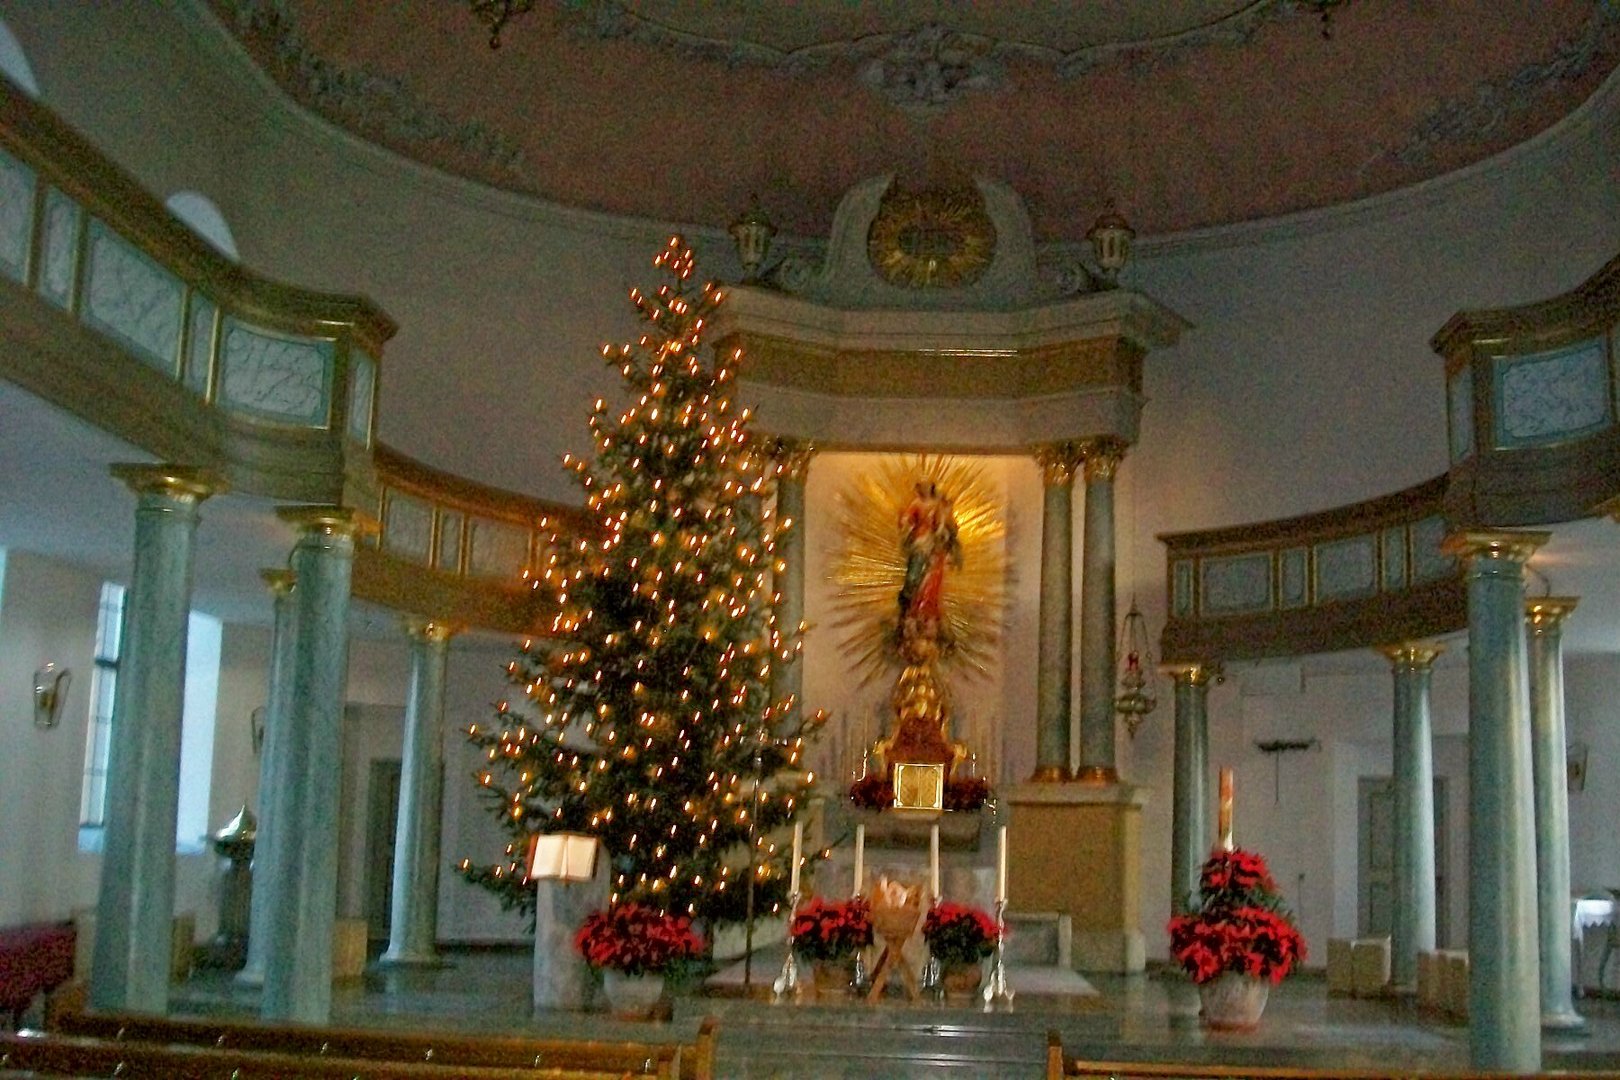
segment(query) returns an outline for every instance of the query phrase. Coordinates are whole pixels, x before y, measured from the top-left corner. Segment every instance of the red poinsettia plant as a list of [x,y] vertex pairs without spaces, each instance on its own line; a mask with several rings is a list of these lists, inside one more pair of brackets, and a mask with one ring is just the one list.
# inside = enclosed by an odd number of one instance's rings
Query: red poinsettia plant
[[871,945],[874,939],[870,905],[865,898],[856,897],[840,901],[825,901],[817,897],[795,913],[790,928],[793,950],[809,960],[838,960],[852,955],[858,950]]
[[690,920],[661,911],[653,907],[632,902],[621,904],[594,912],[588,916],[575,937],[575,946],[593,968],[615,970],[631,975],[669,973],[699,959],[704,951],[704,942],[691,928]]
[[1195,910],[1172,917],[1169,924],[1171,955],[1191,976],[1200,985],[1230,971],[1280,982],[1306,955],[1305,942],[1284,905],[1263,858],[1252,852],[1234,850],[1214,852],[1201,869],[1199,898]]
[[924,921],[923,934],[932,955],[945,965],[977,963],[993,951],[999,939],[998,928],[993,918],[983,910],[971,906],[949,902],[940,902],[930,910]]

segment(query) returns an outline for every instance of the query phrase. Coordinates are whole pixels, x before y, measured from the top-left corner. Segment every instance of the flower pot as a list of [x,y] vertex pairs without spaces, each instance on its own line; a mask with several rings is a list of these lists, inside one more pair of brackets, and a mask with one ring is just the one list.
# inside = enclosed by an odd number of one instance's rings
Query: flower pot
[[614,1015],[626,1019],[648,1019],[654,1014],[664,996],[665,984],[662,974],[647,974],[631,975],[612,969],[606,969],[603,973],[604,990]]
[[948,998],[971,997],[980,987],[983,975],[983,965],[979,962],[973,961],[965,963],[953,963],[945,965],[942,978],[945,993]]
[[855,957],[851,956],[825,960],[815,960],[812,964],[815,991],[818,997],[833,998],[845,996],[852,990],[855,974]]
[[1201,1017],[1204,1026],[1214,1030],[1249,1030],[1257,1027],[1268,999],[1270,982],[1264,978],[1228,971],[1200,985]]

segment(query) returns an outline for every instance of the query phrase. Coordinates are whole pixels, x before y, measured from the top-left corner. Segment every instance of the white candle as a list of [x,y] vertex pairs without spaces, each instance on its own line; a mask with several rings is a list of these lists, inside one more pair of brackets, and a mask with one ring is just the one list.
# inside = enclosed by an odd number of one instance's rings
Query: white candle
[[998,847],[996,901],[1000,903],[1005,903],[1007,898],[1008,853],[1007,832],[1007,826],[1003,825],[998,828]]
[[931,826],[930,835],[930,880],[931,898],[937,901],[941,895],[940,884],[940,830],[937,822]]
[[803,821],[796,820],[794,824],[792,844],[790,883],[790,894],[797,895],[800,890],[800,867],[803,836]]
[[858,824],[856,829],[854,863],[853,873],[854,877],[853,895],[858,897],[864,893],[864,858],[865,824]]

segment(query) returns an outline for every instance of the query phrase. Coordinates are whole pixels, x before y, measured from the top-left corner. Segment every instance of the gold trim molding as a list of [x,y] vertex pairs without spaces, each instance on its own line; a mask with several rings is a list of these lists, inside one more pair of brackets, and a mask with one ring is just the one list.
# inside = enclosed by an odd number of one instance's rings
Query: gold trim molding
[[1410,642],[1399,644],[1378,646],[1377,651],[1388,659],[1395,670],[1428,671],[1439,656],[1445,652],[1445,646],[1435,643]]
[[1575,610],[1579,603],[1579,598],[1570,596],[1527,597],[1525,604],[1527,627],[1532,633],[1541,634],[1557,628],[1567,616]]

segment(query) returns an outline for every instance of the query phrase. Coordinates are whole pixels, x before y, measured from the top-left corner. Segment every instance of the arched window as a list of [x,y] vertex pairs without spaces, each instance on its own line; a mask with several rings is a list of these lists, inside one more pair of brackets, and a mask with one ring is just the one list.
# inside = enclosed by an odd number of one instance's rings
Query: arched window
[[18,40],[4,21],[0,19],[0,74],[3,74],[31,97],[39,98],[39,89],[31,67]]
[[165,202],[167,209],[211,245],[233,262],[240,261],[233,235],[222,213],[213,201],[206,196],[194,191],[182,191],[171,195]]

